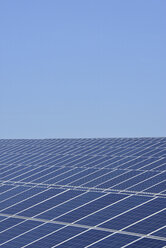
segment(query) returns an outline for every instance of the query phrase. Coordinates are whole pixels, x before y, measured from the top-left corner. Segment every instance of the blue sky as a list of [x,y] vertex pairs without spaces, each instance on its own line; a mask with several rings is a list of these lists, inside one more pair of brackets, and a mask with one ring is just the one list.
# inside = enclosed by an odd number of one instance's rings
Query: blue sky
[[0,5],[0,138],[45,138],[108,137],[137,137],[148,136],[153,137],[166,136],[166,34],[165,30],[166,16],[166,0],[160,0],[78,0],[30,0],[26,1],[18,0],[1,0]]

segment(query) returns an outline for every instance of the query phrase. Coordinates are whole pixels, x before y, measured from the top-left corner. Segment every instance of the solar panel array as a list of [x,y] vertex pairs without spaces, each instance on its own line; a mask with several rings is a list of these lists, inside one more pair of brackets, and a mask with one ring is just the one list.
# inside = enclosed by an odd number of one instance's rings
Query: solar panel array
[[55,139],[33,140],[0,140],[0,247],[11,248],[26,247],[31,248],[68,247],[132,247],[166,247],[166,138],[111,138],[109,139]]

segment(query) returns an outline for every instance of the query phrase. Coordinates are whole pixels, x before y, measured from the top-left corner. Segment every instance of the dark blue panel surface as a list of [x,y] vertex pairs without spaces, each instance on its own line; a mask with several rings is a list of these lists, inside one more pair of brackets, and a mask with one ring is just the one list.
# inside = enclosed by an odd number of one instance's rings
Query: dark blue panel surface
[[55,171],[55,168],[51,168],[44,166],[46,167],[42,167],[42,168],[38,173],[34,173],[30,176],[27,178],[27,177],[21,181],[25,182],[31,182],[37,179],[38,178],[39,178],[53,171],[54,169]]
[[[21,193],[22,192],[27,190],[27,187],[21,186],[16,186],[11,189],[1,194],[0,195],[0,202],[4,201],[5,200],[10,197],[12,197]],[[1,206],[1,202],[0,204]]]
[[147,238],[144,238],[140,240],[135,242],[127,247],[132,248],[152,248],[150,247],[157,248],[164,248],[166,245],[166,241],[159,240]]
[[23,221],[25,222],[21,223],[18,225],[5,231],[1,233],[0,234],[0,244],[4,243],[4,242],[8,241],[13,238],[17,236],[41,224],[40,222],[30,221]]
[[33,243],[33,244],[26,246],[29,248],[42,248],[40,247],[50,248],[54,245],[56,245],[79,233],[83,232],[86,229],[81,228],[73,227],[68,226],[70,227],[66,227],[60,230],[55,232],[55,233],[48,235],[48,236],[43,238],[38,241]]
[[34,183],[39,183],[44,182],[61,174],[65,172],[66,172],[72,168],[63,167],[65,168],[58,167],[54,167],[53,170],[53,172],[48,174],[49,175],[45,175],[40,178],[37,178],[37,179],[32,182]]
[[94,169],[91,169],[93,168],[87,169],[85,168],[82,172],[78,173],[77,174],[70,177],[66,179],[59,182],[58,184],[63,185],[69,184],[74,181],[87,175],[88,174],[92,173],[93,171],[94,173]]
[[47,167],[42,166],[38,167],[37,165],[37,168],[34,167],[33,171],[28,172],[23,174],[24,175],[18,175],[15,179],[15,181],[20,181],[25,179],[26,178],[30,178],[32,174],[33,175],[36,173],[40,172],[46,168]]
[[76,181],[72,183],[69,184],[72,186],[78,186],[84,184],[88,183],[87,182],[97,178],[98,177],[99,177],[109,172],[108,169],[100,169],[102,170],[98,170],[93,173],[94,174],[88,175],[87,173],[87,176],[83,178],[79,179]]
[[147,234],[153,232],[153,231],[158,229],[162,227],[164,227],[166,220],[166,210],[165,210],[146,219],[126,229],[127,231],[132,232],[144,234]]
[[[15,170],[15,172],[9,175],[4,178],[2,179],[5,180],[11,180],[15,181],[16,177],[24,174],[25,172],[25,174],[34,169],[36,168],[29,166],[30,167],[21,166],[21,169],[17,170],[19,171]],[[7,173],[9,174],[9,172]]]
[[144,167],[145,170],[150,170],[155,169],[153,170],[157,169],[155,170],[160,170],[160,166],[162,166],[162,164],[166,164],[166,159],[165,158],[161,158],[157,160],[157,161],[150,164]]
[[78,223],[86,225],[97,225],[109,219],[130,209],[150,199],[148,197],[130,196],[129,198],[123,199],[119,202],[116,203],[111,206],[104,209],[83,219],[80,221],[78,221]]
[[163,228],[157,231],[158,232],[153,232],[153,235],[161,237],[165,237],[166,239],[166,227],[164,228]]
[[130,171],[125,173],[125,172],[124,170],[124,174],[119,176],[120,177],[117,177],[113,179],[111,179],[111,180],[99,185],[98,187],[103,188],[109,188],[128,179],[130,179],[130,178],[138,175],[142,172],[138,171]]
[[7,208],[6,210],[1,211],[1,212],[9,214],[14,214],[20,212],[18,211],[23,211],[23,210],[32,206],[43,201],[44,200],[48,199],[48,198],[53,196],[57,194],[62,192],[64,190],[58,189],[48,189],[48,190],[30,198],[26,200],[22,201],[22,202],[17,204],[12,207]]
[[110,233],[108,232],[96,230],[91,230],[87,231],[68,241],[63,243],[64,244],[59,245],[59,247],[64,248],[70,248],[68,247],[77,248],[83,248],[109,235]]
[[98,178],[88,183],[84,184],[84,187],[94,187],[96,186],[97,188],[97,185],[101,184],[106,181],[111,179],[125,172],[122,170],[114,170],[116,171],[112,171],[109,173],[108,171],[108,174],[100,177],[101,178]]
[[159,199],[155,199],[147,203],[145,203],[141,206],[134,209],[128,212],[123,214],[116,218],[107,222],[100,226],[107,228],[115,229],[119,230],[125,227],[126,226],[130,225],[135,222],[140,220],[164,208],[166,203],[166,198],[157,198]]
[[[30,244],[30,243],[35,241],[43,237],[44,236],[49,234],[59,229],[59,228],[63,227],[62,225],[58,225],[49,223],[43,224],[39,223],[42,225],[38,226],[38,225],[34,227],[32,225],[33,230],[30,230],[24,234],[23,234],[15,239],[12,239],[14,240],[8,242],[4,245],[3,246],[4,248],[15,247],[20,248],[25,245]],[[42,245],[41,248],[43,247]]]
[[65,213],[74,209],[82,205],[87,203],[92,200],[96,199],[96,198],[101,196],[103,195],[102,193],[92,192],[81,192],[85,194],[79,196],[79,195],[74,199],[72,199],[69,201],[63,204],[45,212],[46,213],[40,214],[39,213],[38,218],[48,219],[52,219],[58,217],[60,215],[65,214]]
[[83,168],[70,168],[72,169],[68,171],[62,175],[57,176],[54,178],[48,180],[44,183],[50,184],[54,184],[58,183],[58,185],[60,181],[66,178],[82,171],[83,170],[85,169]]
[[72,197],[78,196],[78,195],[83,192],[70,190],[68,191],[63,193],[56,196],[56,195],[50,199],[46,201],[35,206],[33,206],[27,210],[26,210],[22,212],[21,211],[21,215],[31,217],[39,214],[55,206],[68,200],[74,198]]
[[149,187],[153,186],[157,183],[161,182],[161,181],[165,180],[166,176],[166,172],[163,172],[162,174],[155,176],[154,177],[147,180],[141,183],[141,182],[135,186],[131,187],[130,190],[133,191],[141,191]]
[[[97,248],[115,248],[113,247],[117,248],[121,247],[137,239],[138,239],[138,237],[129,235],[119,234],[114,234],[109,237],[97,243],[96,243],[90,247]],[[139,247],[141,248],[141,246]]]
[[166,179],[164,182],[158,183],[158,184],[154,186],[149,188],[150,189],[144,190],[146,192],[159,193],[165,190],[166,188]]
[[3,232],[4,230],[9,228],[15,225],[17,225],[17,224],[22,222],[23,220],[15,218],[7,218],[7,217],[1,222],[0,223],[0,232]]
[[10,189],[14,188],[14,186],[12,185],[4,185],[0,187],[0,193],[2,193]]
[[137,175],[137,176],[126,181],[121,183],[116,186],[113,187],[113,189],[118,189],[120,190],[125,189],[140,182],[141,181],[148,179],[148,178],[153,176],[157,174],[157,172],[153,172],[149,171],[151,172],[144,172],[143,174]]
[[3,198],[3,202],[0,203],[0,210],[1,210],[13,205],[14,204],[20,203],[19,202],[24,200],[28,198],[45,190],[47,189],[43,188],[38,188],[34,187],[36,188],[24,187],[27,189],[23,192],[22,192],[18,195],[16,195],[12,197],[9,199],[4,200]]
[[86,216],[87,215],[92,213],[98,210],[103,208],[104,207],[121,199],[125,197],[125,195],[115,194],[108,194],[110,195],[103,196],[103,197],[85,205],[85,206],[79,208],[57,219],[57,220],[67,222],[73,222]]
[[0,222],[6,218],[8,217],[2,216],[0,214]]

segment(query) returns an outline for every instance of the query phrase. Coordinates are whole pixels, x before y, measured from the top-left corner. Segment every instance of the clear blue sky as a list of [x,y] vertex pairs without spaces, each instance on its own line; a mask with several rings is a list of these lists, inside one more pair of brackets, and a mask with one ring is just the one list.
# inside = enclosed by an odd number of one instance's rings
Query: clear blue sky
[[115,137],[166,136],[166,28],[166,0],[54,0],[0,0],[0,138],[30,138]]

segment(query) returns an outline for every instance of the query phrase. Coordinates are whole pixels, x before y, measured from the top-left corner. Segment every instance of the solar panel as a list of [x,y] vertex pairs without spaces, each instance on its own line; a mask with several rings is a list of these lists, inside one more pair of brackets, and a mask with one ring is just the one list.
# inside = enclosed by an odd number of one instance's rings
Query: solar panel
[[166,138],[107,138],[101,139],[14,139],[0,139],[0,247],[13,248],[26,247],[30,248],[79,247],[166,247]]

